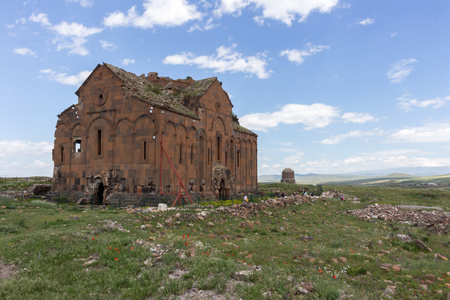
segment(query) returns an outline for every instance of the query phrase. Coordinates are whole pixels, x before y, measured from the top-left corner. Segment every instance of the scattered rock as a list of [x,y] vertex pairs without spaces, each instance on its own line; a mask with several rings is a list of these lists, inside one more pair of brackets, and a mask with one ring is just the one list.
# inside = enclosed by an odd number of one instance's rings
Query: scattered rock
[[306,295],[310,292],[301,286],[296,286],[296,293],[294,294],[298,295],[301,294]]
[[89,265],[96,262],[99,258],[98,254],[94,254],[85,259],[81,259],[86,262],[83,263],[84,266]]
[[383,295],[386,296],[390,296],[388,297],[395,295],[395,286],[393,287],[394,286],[389,286],[384,290]]
[[426,279],[431,281],[434,282],[436,281],[436,276],[433,274],[426,274],[425,277]]
[[424,250],[426,250],[432,252],[434,251],[426,245],[426,244],[419,240],[415,240],[415,242],[418,248]]
[[376,204],[368,206],[362,209],[346,211],[346,214],[350,214],[368,220],[375,219],[379,219],[394,222],[406,222],[411,225],[416,224],[423,224],[426,226],[430,226],[429,230],[445,233],[449,233],[448,225],[450,222],[450,215],[442,211],[421,211],[411,210],[400,207],[387,204],[380,205],[376,203]]
[[158,206],[158,211],[163,212],[167,211],[168,209],[167,204],[161,203],[159,203]]
[[253,270],[241,270],[243,271],[238,271],[232,274],[232,278],[233,278],[240,281],[248,281],[250,276],[253,274]]
[[397,272],[401,270],[401,267],[397,265],[393,265],[392,268],[393,271],[397,271]]
[[379,265],[379,266],[382,270],[389,271],[390,271],[393,266],[392,264],[384,263],[382,264]]
[[172,226],[173,224],[173,220],[171,217],[165,220],[165,224],[168,226]]
[[300,286],[309,292],[313,292],[314,291],[314,287],[310,284],[305,283]]
[[397,238],[401,241],[404,242],[408,243],[413,242],[412,236],[411,238],[409,235],[405,234],[397,234],[396,237]]
[[117,221],[107,220],[103,221],[98,221],[101,222],[107,223],[104,226],[104,228],[110,231],[117,230],[121,231],[122,232],[129,232],[129,230],[125,230],[122,225],[117,223]]
[[338,258],[340,262],[345,263],[347,262],[347,259],[344,257],[340,257]]
[[331,263],[338,264],[339,263],[338,259],[334,258],[332,258],[330,259]]
[[15,269],[15,265],[4,265],[2,260],[0,258],[0,279],[5,279],[13,277],[16,273]]

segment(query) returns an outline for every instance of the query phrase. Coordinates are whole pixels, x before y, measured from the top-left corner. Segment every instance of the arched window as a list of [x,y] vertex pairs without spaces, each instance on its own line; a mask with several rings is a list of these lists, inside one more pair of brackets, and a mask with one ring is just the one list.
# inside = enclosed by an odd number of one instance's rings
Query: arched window
[[147,159],[147,143],[148,142],[144,141],[143,146],[143,160],[146,161]]
[[217,160],[220,161],[221,157],[221,136],[217,136]]

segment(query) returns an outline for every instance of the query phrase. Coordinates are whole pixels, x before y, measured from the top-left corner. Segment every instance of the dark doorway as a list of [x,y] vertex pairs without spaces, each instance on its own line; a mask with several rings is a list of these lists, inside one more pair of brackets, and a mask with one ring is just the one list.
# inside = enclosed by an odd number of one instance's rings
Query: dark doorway
[[102,205],[103,203],[104,186],[103,183],[99,183],[97,188],[96,197],[97,199],[96,204],[98,205]]
[[227,190],[226,188],[225,180],[221,179],[220,183],[219,192],[219,199],[226,200],[229,196],[228,188]]

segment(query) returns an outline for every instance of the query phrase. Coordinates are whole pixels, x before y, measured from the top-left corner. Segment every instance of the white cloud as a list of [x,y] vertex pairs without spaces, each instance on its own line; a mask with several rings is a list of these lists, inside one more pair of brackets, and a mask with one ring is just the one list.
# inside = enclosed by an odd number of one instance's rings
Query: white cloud
[[195,65],[202,69],[212,69],[216,72],[220,73],[229,72],[233,73],[238,72],[246,73],[251,75],[255,75],[259,78],[264,79],[269,77],[272,71],[266,70],[267,64],[264,54],[259,53],[255,56],[242,56],[244,55],[233,50],[238,46],[235,44],[230,47],[222,46],[216,49],[217,54],[208,56],[196,56],[191,53],[186,53],[171,55],[166,57],[163,62],[164,64],[183,65]]
[[51,27],[58,35],[54,41],[57,45],[57,50],[70,49],[69,54],[75,54],[84,56],[89,54],[89,52],[85,45],[87,41],[86,37],[99,33],[104,29],[95,27],[88,28],[81,24],[73,22],[69,23],[64,21],[59,24]]
[[398,130],[390,135],[388,140],[392,142],[415,143],[431,143],[446,142],[450,142],[450,123],[431,123],[433,124],[428,124],[421,127],[411,127],[399,130]]
[[284,159],[282,164],[276,164],[264,163],[264,173],[268,174],[278,172],[285,167],[289,167],[297,171],[295,173],[320,173],[324,174],[354,172],[372,170],[379,170],[395,168],[412,167],[437,167],[450,166],[450,157],[432,157],[434,153],[428,153],[423,151],[412,149],[393,149],[389,150],[367,153],[346,157],[340,160],[333,160],[321,159],[313,161],[305,160],[305,157],[300,157],[302,160],[294,160],[299,163],[290,163],[288,158]]
[[77,86],[81,85],[91,73],[91,71],[82,71],[75,75],[68,75],[65,73],[57,73],[57,72],[50,69],[45,69],[38,72],[41,74],[40,78],[44,78],[50,80],[58,82],[62,84],[68,85]]
[[232,14],[236,16],[240,15],[242,10],[247,7],[253,7],[257,10],[262,10],[262,14],[255,17],[254,19],[259,23],[263,22],[263,19],[271,19],[283,22],[289,26],[295,21],[301,22],[305,21],[308,16],[311,12],[317,11],[321,13],[328,13],[338,4],[339,0],[304,0],[300,1],[284,0],[272,1],[274,0],[221,0],[219,6],[214,12],[214,13],[218,18],[225,14]]
[[375,21],[376,20],[369,18],[367,18],[363,20],[358,20],[358,24],[361,25],[365,26],[373,24]]
[[16,156],[30,155],[34,155],[51,154],[53,148],[53,144],[46,142],[34,142],[19,140],[7,140],[5,141],[0,141],[0,158],[4,158]]
[[289,61],[294,62],[298,64],[300,64],[304,62],[304,58],[306,57],[322,51],[325,49],[329,49],[329,46],[325,45],[313,45],[310,43],[305,44],[306,48],[306,49],[301,50],[295,49],[289,49],[281,51],[280,55],[282,56],[286,56],[287,57]]
[[49,163],[43,162],[39,160],[34,160],[31,164],[27,166],[27,168],[38,169],[52,167],[53,165],[53,163]]
[[52,27],[52,29],[56,31],[59,35],[71,37],[75,37],[84,38],[100,32],[104,29],[95,27],[88,28],[81,24],[73,22],[72,23],[68,23],[64,21],[59,24]]
[[391,38],[395,38],[393,37],[397,36],[398,33],[396,32],[392,32],[390,35]]
[[405,111],[411,110],[413,106],[414,107],[425,108],[430,107],[435,109],[443,106],[448,102],[446,101],[450,101],[450,96],[448,96],[441,98],[439,97],[432,99],[422,101],[416,100],[418,99],[413,99],[411,94],[405,94],[398,98],[397,97],[398,103],[396,104],[400,107],[399,108]]
[[375,117],[368,113],[356,113],[350,112],[348,113],[344,113],[341,117],[344,121],[346,123],[356,123],[361,124],[369,122],[377,122],[379,119]]
[[43,26],[49,26],[51,25],[48,19],[48,18],[47,14],[43,13],[38,13],[34,12],[29,18],[30,21],[38,23],[42,25]]
[[103,49],[108,50],[113,50],[117,49],[117,46],[115,44],[107,42],[108,41],[101,40],[99,41]]
[[295,153],[284,158],[283,160],[283,164],[286,165],[296,164],[300,163],[303,159],[304,157],[304,153],[299,151]]
[[319,103],[309,105],[289,104],[282,107],[281,110],[271,113],[257,113],[245,115],[240,118],[240,122],[243,126],[253,130],[257,130],[267,132],[269,128],[273,128],[281,124],[303,124],[306,129],[323,128],[330,124],[333,120],[339,116],[339,110],[335,107]]
[[89,52],[85,45],[87,42],[86,38],[92,35],[99,33],[104,29],[96,27],[87,27],[81,24],[73,22],[72,23],[68,23],[64,21],[57,25],[52,26],[48,19],[47,14],[43,13],[38,13],[34,12],[29,18],[30,21],[39,23],[43,26],[47,27],[57,33],[57,37],[53,40],[53,43],[57,44],[57,51],[65,49],[70,49],[69,54],[75,54],[84,56],[89,54]]
[[27,48],[15,48],[14,51],[15,54],[17,54],[25,56],[35,56],[35,51],[34,53],[31,49]]
[[324,144],[336,144],[341,142],[346,139],[351,138],[365,138],[373,136],[380,136],[385,135],[384,131],[380,129],[375,129],[371,131],[354,130],[349,132],[345,134],[337,135],[331,137],[323,140],[319,143]]
[[169,27],[178,26],[190,21],[202,19],[202,14],[197,11],[197,7],[188,3],[186,0],[145,0],[143,5],[144,9],[144,13],[141,16],[137,11],[135,6],[129,9],[126,16],[123,12],[117,11],[104,18],[104,25],[110,27],[131,26],[145,29],[152,28],[156,26],[164,26]]
[[135,59],[125,59],[122,61],[122,65],[125,66],[130,65],[128,64],[133,64],[135,63]]
[[92,0],[66,0],[66,2],[71,3],[69,2],[78,3],[83,7],[88,7],[92,6],[93,2]]
[[405,78],[409,76],[413,69],[413,68],[412,64],[417,62],[417,60],[413,58],[408,58],[410,59],[402,59],[402,60],[391,65],[389,71],[388,69],[387,76],[389,80],[390,78],[390,82],[394,83],[398,83],[402,82]]
[[213,22],[213,18],[209,18],[206,22],[207,23],[201,24],[203,23],[197,23],[190,27],[188,31],[188,32],[192,32],[197,30],[200,31],[206,31],[214,29],[216,26]]
[[339,8],[344,9],[349,9],[351,8],[351,4],[349,3],[340,3],[336,6]]

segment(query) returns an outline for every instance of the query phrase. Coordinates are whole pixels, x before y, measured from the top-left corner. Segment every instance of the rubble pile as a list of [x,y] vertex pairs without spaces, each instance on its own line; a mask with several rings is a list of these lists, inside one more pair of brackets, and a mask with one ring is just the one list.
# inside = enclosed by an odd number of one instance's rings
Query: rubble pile
[[281,208],[293,205],[298,205],[312,201],[315,201],[315,199],[308,196],[298,195],[293,196],[289,196],[282,198],[270,199],[263,201],[259,203],[245,202],[240,203],[242,204],[235,204],[231,206],[225,207],[222,206],[217,208],[215,211],[221,213],[227,214],[233,216],[238,216],[242,218],[246,218],[251,215],[256,215],[260,212],[270,215],[272,213],[265,210],[271,208]]
[[427,226],[427,229],[431,231],[448,232],[450,224],[450,214],[438,211],[421,211],[404,209],[388,204],[379,205],[378,203],[373,205],[368,205],[366,208],[346,211],[346,214],[353,215],[367,220],[378,219],[394,222],[405,222],[412,225],[415,224]]

